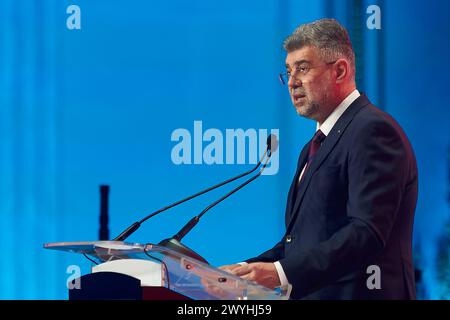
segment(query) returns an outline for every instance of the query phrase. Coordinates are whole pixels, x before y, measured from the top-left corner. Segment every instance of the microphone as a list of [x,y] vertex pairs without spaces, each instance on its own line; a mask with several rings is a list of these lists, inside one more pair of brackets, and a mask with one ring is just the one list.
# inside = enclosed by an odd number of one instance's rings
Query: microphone
[[[259,167],[266,156],[266,154],[269,158],[273,148],[275,147],[274,151],[278,146],[277,137],[272,133],[267,139],[266,143],[267,147],[263,155],[254,168],[235,177],[229,179],[192,195],[162,208],[148,215],[139,221],[135,222],[131,225],[115,238],[111,241],[123,241],[136,231],[145,221],[156,215],[190,200],[232,182],[250,174],[256,170]],[[272,143],[276,140],[276,144]]]
[[200,220],[203,215],[212,208],[230,196],[259,177],[265,169],[272,154],[272,153],[276,151],[278,147],[278,141],[275,135],[271,134],[267,140],[267,157],[265,162],[259,172],[246,181],[229,192],[208,206],[198,215],[194,217],[184,225],[182,229],[176,234],[172,238],[164,239],[158,244],[166,247],[190,257],[208,264],[206,260],[194,251],[186,246],[180,242],[182,238],[194,228]]

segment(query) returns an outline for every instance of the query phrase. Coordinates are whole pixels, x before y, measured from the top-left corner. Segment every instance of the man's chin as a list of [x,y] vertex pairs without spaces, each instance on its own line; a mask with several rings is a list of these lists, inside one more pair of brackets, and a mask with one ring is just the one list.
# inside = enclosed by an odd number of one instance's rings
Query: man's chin
[[296,111],[299,115],[303,116],[307,116],[309,112],[308,113],[308,109],[303,103],[302,105],[298,104],[296,105],[294,105]]
[[305,118],[314,120],[314,113],[311,109],[304,105],[300,106],[295,106],[296,111],[298,115]]

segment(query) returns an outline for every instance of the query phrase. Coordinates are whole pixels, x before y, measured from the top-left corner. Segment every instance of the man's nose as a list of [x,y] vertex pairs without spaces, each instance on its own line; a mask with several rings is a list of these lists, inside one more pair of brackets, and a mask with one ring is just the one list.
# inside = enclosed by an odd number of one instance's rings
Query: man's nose
[[302,85],[302,81],[294,74],[292,74],[288,81],[288,85],[290,88],[301,87]]

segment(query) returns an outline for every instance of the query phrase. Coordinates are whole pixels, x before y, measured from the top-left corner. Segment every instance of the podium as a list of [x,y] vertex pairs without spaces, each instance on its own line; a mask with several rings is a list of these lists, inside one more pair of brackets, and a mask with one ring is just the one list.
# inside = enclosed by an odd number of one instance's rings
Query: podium
[[43,248],[81,254],[93,262],[92,272],[76,279],[74,288],[69,290],[69,300],[104,300],[109,299],[146,300],[259,300],[284,300],[288,298],[280,291],[272,290],[257,284],[240,278],[224,271],[160,245],[129,243],[117,241],[97,241],[93,242],[62,242],[45,244]]

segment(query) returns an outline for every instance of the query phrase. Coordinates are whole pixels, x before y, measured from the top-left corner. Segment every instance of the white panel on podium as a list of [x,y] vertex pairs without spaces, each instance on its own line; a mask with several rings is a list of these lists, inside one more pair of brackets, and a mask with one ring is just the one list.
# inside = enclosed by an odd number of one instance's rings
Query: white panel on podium
[[162,286],[162,269],[160,264],[152,261],[147,260],[135,259],[124,259],[120,260],[116,260],[103,263],[92,267],[92,273],[101,272],[112,272],[124,274],[131,276],[140,280],[141,282],[141,286]]

